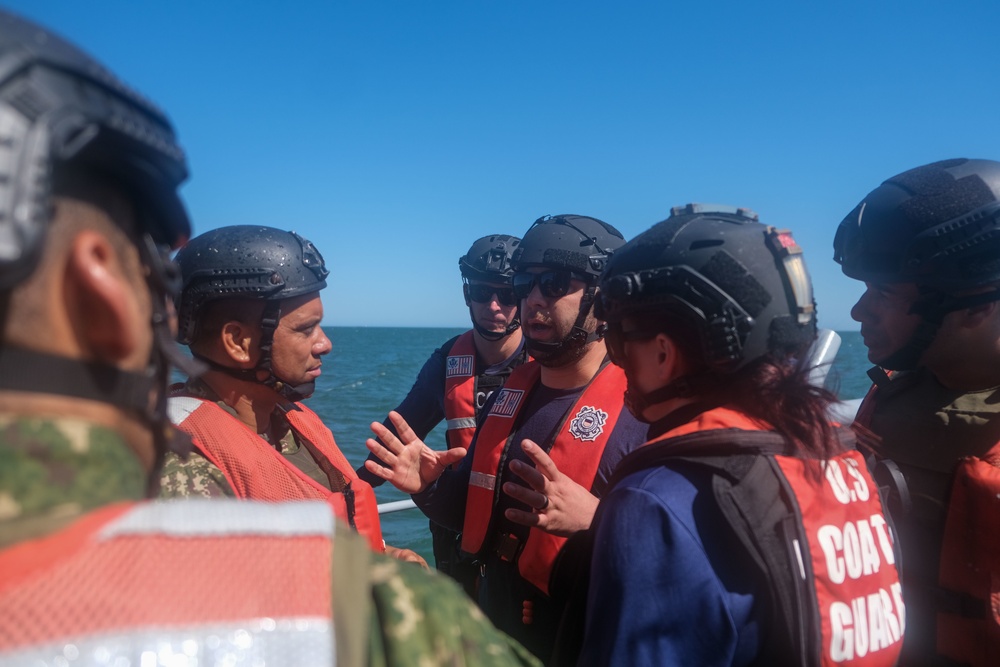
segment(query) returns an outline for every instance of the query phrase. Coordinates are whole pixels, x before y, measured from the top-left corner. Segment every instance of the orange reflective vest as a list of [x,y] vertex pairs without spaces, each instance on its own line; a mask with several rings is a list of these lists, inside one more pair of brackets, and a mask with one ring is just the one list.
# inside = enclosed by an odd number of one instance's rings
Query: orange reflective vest
[[[486,543],[500,491],[497,479],[502,476],[501,463],[512,444],[521,409],[538,383],[541,366],[533,360],[515,369],[497,397],[479,432],[477,438],[468,490],[462,537],[462,550],[471,554],[479,554]],[[560,471],[587,489],[592,487],[604,450],[624,406],[623,398],[627,383],[623,370],[608,363],[594,377],[581,394],[558,429],[549,454]],[[532,527],[517,562],[520,575],[544,593],[548,594],[549,579],[554,561],[566,538],[553,535]]]
[[[770,430],[770,426],[729,408],[715,408],[660,436],[623,459],[615,473],[615,480],[640,469],[681,460],[719,468],[720,475],[712,489],[732,527],[753,555],[752,561],[763,564],[773,591],[774,619],[781,627],[772,629],[774,645],[761,648],[783,662],[820,665],[892,666],[899,658],[905,624],[905,612],[891,533],[877,488],[859,451],[850,450],[824,461],[776,454],[786,449],[784,438]],[[754,455],[764,466],[749,467],[736,459]]]
[[211,401],[185,396],[176,396],[169,399],[170,418],[177,426],[192,436],[195,449],[222,471],[238,498],[271,501],[304,500],[325,500],[333,507],[335,514],[367,538],[374,552],[384,552],[384,544],[380,528],[376,496],[371,486],[359,478],[337,446],[332,434],[316,414],[300,403],[295,404],[298,410],[290,410],[285,415],[290,425],[327,475],[335,478],[338,472],[349,484],[343,491],[333,492],[313,480],[282,456],[278,451],[236,418]]
[[473,332],[470,330],[458,338],[450,350],[446,359],[444,406],[447,445],[449,449],[460,447],[469,449],[477,426],[476,419],[475,390],[476,378],[475,367],[476,351],[474,343]]
[[[960,663],[978,666],[996,665],[1000,655],[1000,532],[994,528],[1000,525],[1000,442],[980,457],[970,456],[959,460],[954,473],[948,505],[938,572],[939,598],[944,601],[936,615],[936,647],[940,655]],[[859,439],[877,437],[869,428],[879,393],[877,385],[873,385],[862,403],[853,426],[859,433]]]
[[61,531],[42,538],[19,543],[0,552],[0,665],[34,664],[194,664],[264,664],[329,665],[334,663],[335,646],[332,605],[333,516],[323,503],[255,503],[196,499],[182,502],[121,503],[93,511]]

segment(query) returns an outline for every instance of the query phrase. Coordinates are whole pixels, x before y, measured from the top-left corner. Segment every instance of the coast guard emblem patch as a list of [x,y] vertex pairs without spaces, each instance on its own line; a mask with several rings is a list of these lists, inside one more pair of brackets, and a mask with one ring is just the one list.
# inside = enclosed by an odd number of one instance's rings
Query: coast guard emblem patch
[[589,406],[583,406],[571,422],[569,429],[570,434],[575,438],[585,442],[588,441],[595,441],[603,432],[604,426],[607,420],[608,414],[602,410]]
[[446,378],[459,377],[467,377],[473,375],[473,368],[474,360],[472,355],[461,355],[459,356],[451,356],[447,357],[446,368]]

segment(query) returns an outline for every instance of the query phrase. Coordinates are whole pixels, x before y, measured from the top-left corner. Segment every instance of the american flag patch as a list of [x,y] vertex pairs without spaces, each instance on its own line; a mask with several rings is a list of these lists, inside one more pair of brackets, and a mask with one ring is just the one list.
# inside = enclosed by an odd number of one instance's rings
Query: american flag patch
[[498,396],[491,409],[489,415],[509,418],[514,415],[520,402],[525,394],[524,390],[517,390],[504,388],[500,390]]
[[472,376],[474,361],[473,355],[463,355],[459,356],[451,356],[447,357],[446,378],[458,377],[467,377]]

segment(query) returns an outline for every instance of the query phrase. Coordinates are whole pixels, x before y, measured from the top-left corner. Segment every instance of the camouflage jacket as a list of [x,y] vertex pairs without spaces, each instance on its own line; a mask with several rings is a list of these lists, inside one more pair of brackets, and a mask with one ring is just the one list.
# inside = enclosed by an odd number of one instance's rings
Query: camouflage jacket
[[[447,578],[412,565],[371,553],[364,541],[348,529],[337,529],[333,563],[335,587],[333,614],[337,621],[337,665],[539,665],[531,655],[507,636],[495,629],[456,584]],[[89,511],[111,502],[140,499],[144,494],[146,476],[135,456],[116,432],[78,420],[20,418],[0,413],[0,549],[58,531]]]

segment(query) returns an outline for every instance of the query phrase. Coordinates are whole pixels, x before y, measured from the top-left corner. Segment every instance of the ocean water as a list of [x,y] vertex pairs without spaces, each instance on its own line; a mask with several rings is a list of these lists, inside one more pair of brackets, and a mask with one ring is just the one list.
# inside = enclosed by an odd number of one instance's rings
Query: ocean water
[[[332,430],[339,446],[353,464],[361,465],[368,453],[364,443],[371,436],[370,425],[373,421],[381,422],[408,392],[418,372],[433,350],[464,330],[444,328],[327,327],[326,331],[333,344],[333,351],[325,362],[316,392],[308,403]],[[870,367],[860,334],[856,332],[841,332],[841,346],[827,379],[827,385],[843,399],[860,398],[871,384],[864,372]],[[383,530],[387,543],[416,550],[432,563],[432,553],[426,518],[417,509],[382,515]],[[407,498],[387,483],[376,490],[380,503]],[[444,429],[440,425],[428,437],[427,444],[436,450],[445,448]]]

